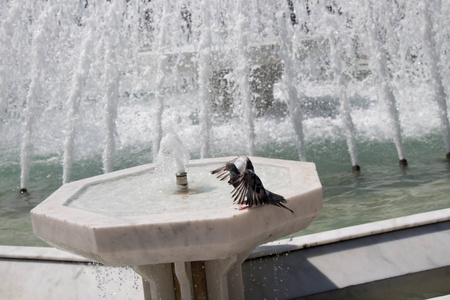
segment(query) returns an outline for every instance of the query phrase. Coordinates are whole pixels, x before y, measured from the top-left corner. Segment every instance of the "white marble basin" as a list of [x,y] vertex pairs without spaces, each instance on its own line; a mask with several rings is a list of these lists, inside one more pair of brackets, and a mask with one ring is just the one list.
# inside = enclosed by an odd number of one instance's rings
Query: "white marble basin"
[[59,248],[105,264],[115,266],[156,264],[174,262],[224,259],[252,249],[259,245],[293,233],[306,228],[322,209],[322,188],[313,163],[251,157],[257,173],[267,188],[287,198],[287,205],[294,213],[271,205],[241,210],[232,204],[231,194],[232,187],[210,175],[209,171],[234,158],[227,157],[190,161],[187,167],[189,185],[192,192],[187,195],[175,195],[175,178],[173,174],[173,185],[154,173],[155,165],[150,164],[106,174],[66,184],[31,211],[31,216],[34,233],[49,244]]

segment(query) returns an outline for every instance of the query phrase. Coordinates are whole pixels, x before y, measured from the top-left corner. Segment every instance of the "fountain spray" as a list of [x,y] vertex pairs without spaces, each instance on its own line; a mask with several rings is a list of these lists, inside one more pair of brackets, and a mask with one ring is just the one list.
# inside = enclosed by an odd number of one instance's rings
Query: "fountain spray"
[[[177,134],[172,128],[164,137],[161,141],[158,157],[158,160],[164,160],[165,157],[172,157],[175,162],[176,177],[176,181],[178,192],[182,193],[186,193],[188,190],[188,185],[187,174],[185,166],[190,157],[189,153]],[[162,167],[164,169],[171,168],[167,165]]]
[[446,103],[447,95],[444,87],[441,69],[441,64],[439,55],[436,52],[437,44],[435,35],[437,34],[433,30],[433,21],[431,16],[430,5],[429,3],[422,3],[424,25],[423,30],[424,50],[430,66],[430,70],[432,78],[434,84],[433,89],[435,92],[434,98],[439,109],[438,113],[447,154],[446,155],[447,160],[450,160],[450,126],[448,116],[447,101]]
[[[339,22],[333,18],[332,14],[329,14],[327,19],[326,17],[328,32],[328,36],[330,48],[330,56],[333,69],[337,93],[340,101],[339,112],[341,119],[342,125],[346,139],[352,164],[352,171],[356,173],[360,172],[360,167],[358,163],[358,155],[356,147],[355,128],[351,115],[350,99],[347,92],[348,86],[345,76],[342,64],[342,58],[344,55],[343,50],[343,46],[338,43],[340,43],[339,38],[336,34],[335,28],[338,28],[343,31],[347,28],[339,28],[342,22]],[[330,11],[325,8],[325,12]]]
[[201,38],[199,46],[198,63],[199,84],[200,104],[201,102],[200,118],[202,143],[201,150],[201,158],[210,157],[211,122],[210,113],[210,79],[212,75],[211,62],[211,48],[212,40],[210,23],[212,18],[208,1],[203,1],[201,9],[201,13],[205,28]]
[[399,165],[402,167],[407,167],[407,161],[404,153],[400,121],[396,98],[393,92],[394,88],[390,79],[392,76],[388,67],[388,58],[386,52],[386,46],[380,35],[381,33],[376,29],[379,27],[372,3],[370,1],[367,6],[368,12],[368,24],[370,37],[372,48],[372,58],[374,61],[375,71],[376,71],[380,81],[380,97],[384,103],[388,113],[393,131],[393,138],[395,146],[396,146],[399,158]]
[[158,42],[157,49],[159,53],[157,66],[155,100],[156,98],[155,123],[155,130],[153,138],[153,157],[154,161],[159,152],[162,135],[162,115],[164,108],[164,85],[166,74],[168,70],[168,56],[164,53],[166,50],[167,38],[167,34],[169,25],[170,17],[169,4],[170,3],[166,2],[163,8],[163,15],[161,21],[160,27],[161,27],[158,38]]
[[235,68],[236,76],[239,88],[238,92],[240,97],[242,98],[243,114],[243,122],[246,134],[247,144],[247,153],[250,155],[254,155],[255,133],[252,106],[252,96],[249,79],[250,63],[248,33],[249,22],[248,17],[245,13],[245,1],[238,1],[237,5],[238,9],[236,24],[235,28],[237,37],[236,45],[237,49],[236,59],[237,63]]
[[303,93],[298,91],[294,80],[295,76],[293,68],[293,58],[292,45],[290,42],[293,38],[294,32],[286,24],[288,21],[284,17],[284,13],[278,12],[277,17],[279,24],[281,42],[280,43],[280,57],[284,65],[284,73],[282,78],[283,84],[287,91],[287,101],[288,107],[296,137],[299,159],[302,161],[307,161],[306,153],[304,147],[305,144],[303,128],[303,114],[298,100],[297,99],[306,97]]
[[31,53],[33,63],[31,67],[31,79],[26,97],[26,107],[24,111],[25,118],[24,127],[24,132],[22,140],[21,157],[21,167],[20,190],[22,194],[27,193],[28,180],[30,172],[33,155],[33,151],[34,145],[33,141],[34,133],[34,125],[39,113],[39,106],[43,98],[43,85],[44,87],[43,76],[46,68],[45,57],[45,50],[47,35],[49,31],[49,19],[47,14],[52,15],[54,7],[50,7],[48,11],[44,10],[40,15],[37,21],[38,30],[36,30],[32,38]]

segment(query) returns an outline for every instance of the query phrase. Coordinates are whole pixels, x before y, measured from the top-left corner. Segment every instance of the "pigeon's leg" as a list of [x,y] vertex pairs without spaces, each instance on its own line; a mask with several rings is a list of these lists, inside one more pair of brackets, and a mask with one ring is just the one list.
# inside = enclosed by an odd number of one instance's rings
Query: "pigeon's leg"
[[242,210],[250,208],[250,206],[241,206],[237,209]]

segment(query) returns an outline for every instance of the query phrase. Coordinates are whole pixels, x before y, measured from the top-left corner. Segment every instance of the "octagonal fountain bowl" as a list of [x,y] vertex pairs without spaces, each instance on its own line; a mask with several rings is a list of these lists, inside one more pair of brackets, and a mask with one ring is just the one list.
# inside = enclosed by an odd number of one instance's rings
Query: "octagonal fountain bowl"
[[270,205],[241,210],[232,203],[231,192],[233,188],[224,181],[219,181],[210,171],[229,161],[232,157],[188,161],[187,168],[189,187],[187,192],[177,192],[174,174],[152,164],[136,167],[89,178],[64,185],[31,211],[31,216],[34,234],[51,245],[110,266],[132,266],[143,278],[146,299],[175,299],[177,295],[184,299],[207,297],[211,299],[243,299],[243,291],[241,265],[255,247],[304,229],[309,225],[322,209],[322,188],[313,163],[251,157],[255,170],[267,189],[284,196],[287,200],[287,206],[295,212]]

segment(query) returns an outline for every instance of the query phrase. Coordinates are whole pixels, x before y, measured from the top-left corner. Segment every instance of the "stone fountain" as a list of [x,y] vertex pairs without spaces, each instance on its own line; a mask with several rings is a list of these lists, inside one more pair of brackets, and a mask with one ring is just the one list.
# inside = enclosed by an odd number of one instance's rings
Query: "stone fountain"
[[[383,153],[404,165],[407,157],[413,177],[423,176],[422,183],[428,184],[431,177],[443,187],[448,176],[447,163],[433,159],[434,151],[450,153],[450,135],[448,117],[449,70],[444,62],[449,61],[449,2],[441,1],[351,1],[342,6],[330,2],[294,1],[207,1],[187,2],[183,0],[169,1],[34,1],[2,0],[0,7],[0,156],[3,198],[13,212],[6,217],[17,219],[16,211],[17,203],[26,202],[25,214],[62,184],[98,174],[150,162],[158,153],[165,127],[177,127],[191,155],[202,158],[224,156],[240,153],[290,159],[310,160],[326,166],[326,173],[333,171],[337,179],[328,181],[328,187],[344,187],[350,180],[350,187],[364,196],[374,190],[385,194],[384,186],[375,180],[369,188],[359,179],[389,178],[393,187],[405,178],[386,167],[392,160],[374,155]],[[385,211],[401,213],[411,207],[411,198],[395,205],[400,209],[392,210],[391,199],[379,203],[379,193],[361,207],[361,198],[344,195],[343,200],[330,198],[326,203],[348,208],[344,213],[330,207],[335,214],[326,217],[334,222],[343,217],[365,216],[358,222],[367,222],[367,214],[380,216],[378,208],[387,204]],[[345,165],[373,171],[382,165],[385,172],[342,180],[342,166],[332,167],[346,157]],[[425,203],[425,210],[439,201],[430,198],[427,190],[416,202]],[[429,143],[428,138],[441,130],[444,143]],[[74,201],[64,210],[77,211],[82,201],[74,196]],[[336,143],[342,140],[348,145],[334,154]],[[431,154],[417,152],[417,144],[425,146]],[[427,157],[423,169],[418,171],[419,157]],[[393,153],[385,139],[394,141],[397,154]],[[80,209],[97,217],[106,213]],[[435,168],[445,168],[444,172],[426,173]],[[17,198],[19,190],[31,192]],[[105,218],[125,219],[107,214]],[[325,153],[322,149],[333,149],[332,153]],[[18,240],[16,228],[12,240]]]
[[232,157],[191,160],[186,166],[189,176],[189,190],[181,193],[177,190],[174,177],[169,180],[161,178],[154,163],[118,171],[65,184],[39,205],[31,211],[33,229],[36,235],[51,245],[107,265],[116,266],[132,266],[143,278],[146,299],[197,299],[206,297],[210,299],[244,299],[241,265],[255,247],[306,228],[322,210],[322,188],[313,163],[251,157],[256,170],[267,188],[284,196],[294,213],[270,205],[240,210],[233,206],[230,194],[232,187],[210,175],[209,171],[232,159]]

